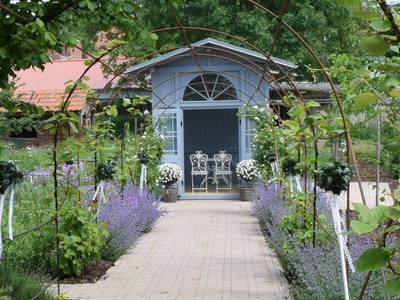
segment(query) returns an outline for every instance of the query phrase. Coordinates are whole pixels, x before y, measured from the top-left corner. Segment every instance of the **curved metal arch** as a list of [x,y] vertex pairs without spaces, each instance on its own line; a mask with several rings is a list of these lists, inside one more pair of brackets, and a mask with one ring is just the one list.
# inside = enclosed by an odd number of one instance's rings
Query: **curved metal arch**
[[[219,55],[211,54],[198,54],[201,56],[209,57],[211,56],[220,58],[231,61],[243,66],[254,73],[258,75],[261,74],[256,71],[256,70],[245,64],[241,62],[231,58]],[[199,74],[199,69],[194,71],[181,72],[179,73],[169,77],[153,87],[153,91],[160,86],[165,83],[171,80],[184,74],[193,73]],[[228,76],[237,78],[245,82],[254,87],[253,83],[241,77],[239,77],[234,74],[230,73],[226,73]],[[189,57],[193,56],[190,54],[186,54],[178,57],[174,57],[166,61],[168,62],[177,60],[181,58]],[[254,66],[260,70],[263,70],[260,66],[249,60],[249,62],[253,64]],[[271,77],[278,87],[280,85],[273,77],[275,76],[271,73]],[[264,78],[263,80],[267,83],[271,82],[269,81]],[[207,70],[207,72],[216,72],[212,70],[211,70]],[[205,48],[212,49],[216,49],[212,47],[207,47]],[[244,57],[240,56],[240,58],[247,59]],[[232,52],[230,52],[225,50],[225,52],[230,53]],[[151,67],[147,67],[145,68],[149,68]],[[134,77],[137,78],[137,76]]]
[[[189,27],[185,26],[187,27],[182,27],[186,30],[193,31],[201,31],[206,32],[213,33],[227,37],[240,42],[254,50],[262,54],[267,58],[269,62],[280,70],[288,80],[289,84],[291,84],[296,93],[296,96],[300,97],[304,102],[305,100],[300,92],[294,83],[293,79],[287,71],[278,64],[271,59],[271,55],[266,53],[262,50],[250,43],[238,37],[225,32],[214,29],[198,27]],[[181,30],[181,27],[168,27],[166,28],[156,29],[152,31],[153,33],[173,31]],[[232,52],[228,52],[236,56],[241,56]],[[260,69],[265,73],[268,71],[263,68]],[[221,50],[219,47],[215,49]],[[188,48],[188,45],[184,46]],[[200,53],[195,55],[201,55]]]
[[[248,103],[250,102],[257,92],[259,92],[259,88],[263,80],[269,83],[270,81],[264,79],[264,74],[267,73],[274,83],[278,86],[281,84],[276,80],[274,75],[264,68],[262,68],[246,57],[236,53],[231,52],[221,48],[205,46],[195,46],[202,48],[215,49],[219,51],[225,52],[231,55],[236,56],[248,62],[254,66],[258,69],[262,71],[262,75],[256,89],[251,97],[249,97]],[[257,48],[249,43],[243,41],[237,37],[223,32],[212,29],[202,28],[194,28],[197,30],[201,30],[209,32],[219,33],[219,34],[233,38],[239,41],[243,42],[253,48],[262,53],[262,51]],[[283,72],[288,79],[289,83],[292,84],[293,88],[298,96],[304,101],[304,99],[302,95],[295,85],[294,85],[292,80],[288,73],[278,64],[271,60],[268,60]],[[233,61],[243,66],[249,70],[259,75],[256,71],[249,66],[237,60],[224,56],[212,55],[220,58]],[[166,62],[176,60],[180,58],[188,56],[192,56],[192,54],[187,54],[185,55],[180,55],[177,57],[173,57]],[[156,31],[175,30],[180,29],[177,27],[170,28],[162,29]],[[152,67],[153,66],[148,66],[142,70],[139,74]],[[157,51],[152,54],[162,53],[164,51]],[[285,95],[289,95],[284,90],[282,87],[281,91],[283,91]],[[170,49],[178,49],[184,46],[176,47]],[[278,94],[282,97],[281,92],[277,90]],[[168,77],[163,83],[171,79]],[[144,57],[151,57],[149,54]],[[210,57],[210,54],[206,55]],[[199,55],[204,55],[202,54],[196,54]],[[137,79],[137,76],[134,77]]]
[[[197,27],[182,27],[187,30],[202,31],[214,33],[228,37],[238,41],[257,51],[263,54],[266,58],[270,57],[270,55],[264,52],[252,44],[247,42],[236,36],[234,36],[225,32],[220,31],[213,29]],[[269,61],[281,71],[285,76],[288,80],[289,84],[293,86],[294,91],[296,92],[296,96],[298,96],[303,103],[305,100],[295,84],[294,83],[291,76],[278,64],[276,64],[273,60],[269,59]],[[175,31],[182,29],[179,27],[170,27],[166,28],[157,29],[150,32],[156,33],[161,32]],[[271,79],[279,85],[272,74],[270,74]],[[249,103],[257,92],[257,88],[251,98],[250,96]],[[241,57],[237,53],[229,52],[231,54]],[[257,66],[257,67],[265,72],[266,70]],[[288,94],[282,89],[287,96]],[[226,56],[222,58],[228,59]],[[249,66],[245,66],[250,70]],[[220,52],[221,50],[219,47],[218,49]],[[182,58],[182,55],[178,56]],[[235,60],[237,63],[241,63]],[[204,48],[206,46],[201,46]],[[175,48],[180,48],[179,46]],[[263,78],[260,79],[263,80]],[[208,47],[211,48],[213,47]],[[162,52],[157,52],[160,53]],[[197,54],[200,55],[202,54]]]
[[[182,89],[182,87],[174,90],[169,93],[163,97],[158,96],[154,91],[154,89],[163,84],[177,77],[182,76],[189,73],[193,73],[197,74],[200,72],[197,70],[195,71],[181,72],[169,77],[161,82],[157,85],[153,87],[153,94],[159,99],[159,103],[164,103],[165,107],[163,112],[159,115],[161,116],[164,112],[178,101],[179,101],[180,97],[178,97],[172,102],[168,104],[162,100],[169,96],[177,90]],[[242,63],[228,57],[212,54],[198,54],[210,57],[208,56],[213,56],[226,59],[241,64],[249,69],[258,75],[258,73],[254,70],[248,66]],[[257,89],[257,87],[251,82],[244,78],[231,73],[219,72],[225,74],[225,73],[229,76],[234,77],[249,84],[251,86]],[[252,102],[251,96],[246,93],[239,88],[239,91],[249,97],[250,100],[245,104],[249,104],[251,100]],[[260,90],[255,91],[261,93],[264,98],[269,98],[264,92]],[[191,54],[187,54],[183,57],[191,57]],[[279,86],[279,82],[273,80],[278,86]],[[256,65],[257,68],[261,69],[260,65]],[[273,73],[270,78],[274,79]],[[266,83],[270,82],[264,79]],[[282,95],[278,90],[278,94]],[[240,98],[239,101],[243,102]],[[179,59],[175,58],[171,60]],[[287,95],[286,91],[284,95]],[[273,108],[275,112],[277,111]],[[227,51],[225,52],[232,53]]]
[[[259,69],[262,72],[262,68],[247,58],[240,55],[236,55],[242,59],[246,60],[256,68],[254,69],[240,61],[233,59],[229,57],[213,54],[207,53],[209,54],[197,54],[200,56],[205,56],[209,57],[211,56],[220,58],[232,61],[243,66],[247,69],[258,75],[260,74],[255,69]],[[276,80],[274,75],[268,72],[269,77],[273,80],[266,80],[265,78],[261,78],[261,81],[265,81],[267,83],[274,82],[278,86],[281,84]],[[178,57],[173,57],[167,60],[167,62],[178,60],[178,59],[188,57],[192,57],[192,54],[185,54]],[[171,76],[161,82],[157,86],[153,86],[153,90],[159,86],[172,79],[183,74],[179,74],[177,75]],[[245,81],[252,86],[256,88],[254,92],[261,92],[257,87],[253,85],[253,83],[240,77],[237,77],[238,78]],[[222,49],[212,47],[202,46],[200,47],[211,49],[216,49],[220,50]],[[227,53],[232,54],[232,52],[224,50],[223,52]],[[227,74],[230,76],[236,77],[234,74]],[[282,95],[279,90],[277,90],[278,94]],[[142,72],[147,69],[151,67],[146,67]],[[194,72],[199,73],[198,69],[197,71],[191,71]],[[159,99],[158,95],[154,95]],[[253,99],[249,99],[248,103],[249,102]],[[287,95],[286,91],[284,95]],[[280,90],[284,90],[283,88]]]
[[[199,54],[200,56],[204,55],[209,57],[211,56],[220,58],[234,62],[245,67],[245,68],[258,75],[260,74],[256,70],[240,61],[224,56],[212,54]],[[162,102],[161,98],[154,91],[154,89],[167,82],[181,75],[183,73],[171,76],[164,80],[159,83],[158,85],[154,86],[152,90],[154,95]],[[172,57],[165,62],[168,62],[178,60],[178,59],[188,57],[192,57],[192,54],[185,54],[178,57]],[[238,55],[241,58],[245,60],[261,71],[263,69],[258,65],[252,61],[245,57]],[[232,77],[235,77],[241,80],[243,80],[250,85],[257,88],[253,83],[240,77],[234,76],[234,74],[228,74]],[[133,78],[124,84],[127,84],[135,79],[136,79],[136,82],[144,82],[140,80],[138,80],[137,75]],[[276,81],[273,74],[271,74],[271,77],[278,87],[280,83]],[[214,49],[219,49],[214,47],[200,46],[203,48]],[[151,68],[151,66],[147,66],[149,67],[144,68],[140,74],[147,70]],[[116,75],[116,76],[112,78],[109,82],[110,82],[120,75]],[[231,52],[225,50],[222,51],[227,53],[232,54]],[[199,69],[195,71],[189,71],[192,72],[199,73]],[[109,104],[112,103],[114,99],[110,99]],[[270,81],[263,79],[267,84]],[[277,92],[282,95],[279,91]]]
[[[173,101],[170,103],[165,104],[165,102],[164,101],[165,107],[159,108],[158,109],[159,110],[160,110],[159,118],[169,109],[178,102],[182,100],[182,96],[178,97],[175,97],[174,101]],[[171,95],[177,91],[186,88],[186,86],[181,86],[171,91],[163,97],[161,99],[163,100]],[[243,92],[240,88],[236,90],[240,91],[239,92],[247,96],[249,96],[244,90]],[[253,99],[253,100],[257,105],[262,106],[262,104]],[[158,106],[154,106],[153,109],[153,110],[158,108],[156,107]],[[239,100],[238,103],[242,103],[244,102]],[[158,119],[157,122],[155,124],[156,127],[158,124]],[[180,75],[184,75],[187,73],[183,73]],[[194,72],[190,72],[188,73],[192,73]],[[160,102],[157,103],[161,103],[161,100]]]

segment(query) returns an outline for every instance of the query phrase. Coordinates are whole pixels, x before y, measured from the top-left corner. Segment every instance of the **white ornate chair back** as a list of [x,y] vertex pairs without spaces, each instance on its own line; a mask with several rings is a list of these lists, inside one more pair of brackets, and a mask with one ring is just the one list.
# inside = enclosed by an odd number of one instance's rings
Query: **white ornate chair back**
[[220,151],[219,154],[215,154],[214,156],[215,166],[215,170],[217,174],[220,173],[226,173],[231,171],[232,154],[227,154],[226,151]]
[[207,171],[208,156],[207,154],[203,154],[202,151],[196,151],[195,153],[190,155],[190,159],[192,167],[192,174],[207,174],[208,170]]

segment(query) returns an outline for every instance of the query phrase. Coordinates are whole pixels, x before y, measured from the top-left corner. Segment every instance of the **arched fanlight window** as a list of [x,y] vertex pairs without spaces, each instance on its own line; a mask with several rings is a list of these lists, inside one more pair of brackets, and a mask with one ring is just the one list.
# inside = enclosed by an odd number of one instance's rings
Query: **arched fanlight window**
[[206,73],[207,74],[202,74],[193,79],[187,86],[185,89],[183,97],[183,101],[210,101],[217,100],[215,101],[226,100],[238,100],[237,94],[232,82],[223,76],[218,74]]

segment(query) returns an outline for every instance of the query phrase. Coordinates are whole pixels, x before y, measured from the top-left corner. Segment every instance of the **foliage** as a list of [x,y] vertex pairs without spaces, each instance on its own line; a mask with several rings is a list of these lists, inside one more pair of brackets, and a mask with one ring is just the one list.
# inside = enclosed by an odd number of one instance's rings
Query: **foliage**
[[9,135],[18,135],[24,132],[33,132],[39,130],[40,122],[40,115],[35,114],[17,117],[13,116],[9,116],[6,114],[0,114],[0,137],[5,137]]
[[285,175],[295,175],[299,173],[301,172],[297,169],[296,170],[297,160],[293,158],[287,158],[283,161],[282,165],[282,169]]
[[255,106],[251,107],[247,106],[240,111],[240,115],[245,117],[254,122],[255,128],[255,135],[252,144],[252,157],[256,162],[263,179],[267,180],[271,174],[270,156],[276,156],[278,153],[278,157],[283,154],[284,143],[283,145],[284,140],[280,130],[276,126],[278,121],[276,115],[266,108]]
[[0,194],[4,194],[8,187],[14,184],[14,185],[22,181],[23,175],[22,173],[18,171],[17,166],[13,163],[12,162],[0,161]]
[[400,267],[398,259],[400,252],[400,246],[397,240],[397,235],[400,228],[400,207],[399,203],[400,197],[400,191],[398,188],[393,195],[396,201],[395,205],[391,206],[378,206],[371,209],[364,205],[355,203],[353,204],[357,213],[358,220],[351,220],[351,226],[353,231],[360,235],[364,235],[368,234],[374,241],[374,247],[364,251],[357,261],[356,266],[360,272],[368,272],[378,270],[382,270],[389,275],[386,284],[386,290],[391,294],[395,294],[399,295],[400,291],[397,284],[400,279],[399,273]]
[[288,199],[284,206],[286,210],[286,214],[282,217],[276,225],[281,230],[287,232],[295,239],[300,242],[309,243],[313,240],[313,232],[316,231],[316,243],[322,244],[332,241],[332,234],[329,232],[330,228],[325,225],[327,219],[325,213],[327,212],[319,212],[317,216],[318,228],[314,231],[313,224],[313,214],[311,213],[313,208],[312,193],[298,192],[292,195],[290,199]]
[[149,190],[145,189],[141,190],[137,187],[131,185],[127,185],[123,189],[121,194],[114,194],[110,192],[111,199],[101,207],[98,217],[100,221],[105,223],[110,234],[109,238],[106,245],[102,250],[102,254],[103,258],[114,261],[122,255],[128,248],[132,246],[143,233],[150,231],[156,221],[161,214],[159,207],[160,200],[152,194]]
[[145,119],[145,121],[142,126],[140,135],[135,135],[130,132],[128,127],[125,131],[125,136],[123,140],[124,151],[122,154],[122,159],[125,163],[117,169],[117,178],[122,182],[128,178],[129,178],[131,182],[139,182],[141,166],[140,160],[138,156],[139,153],[146,153],[148,159],[147,168],[147,185],[152,188],[156,187],[156,182],[159,175],[159,166],[164,148],[164,140],[158,135],[154,131],[152,120],[152,116],[148,114]]
[[116,162],[109,160],[107,160],[104,164],[100,164],[97,169],[96,172],[96,176],[98,181],[105,180],[112,180],[116,171],[115,172]]
[[[275,55],[292,61],[301,66],[300,76],[306,75],[304,66],[314,64],[313,60],[304,47],[287,31],[282,29],[271,16],[267,15],[247,1],[232,1],[208,0],[198,1],[180,0],[175,7],[176,13],[183,26],[202,27],[220,30],[254,45],[259,49],[268,54],[272,50]],[[270,0],[257,1],[275,13],[283,12],[283,19],[305,38],[313,47],[315,51],[321,55],[324,62],[328,62],[328,53],[352,53],[357,41],[358,24],[349,11],[333,1],[324,0],[320,1],[292,1],[285,10],[286,1]],[[159,0],[150,2],[141,0],[142,9],[139,13],[139,21],[145,25],[149,30],[165,27],[175,27],[177,22],[170,8],[165,5],[169,1]],[[166,49],[187,43],[179,32],[168,32],[164,34],[159,33],[157,46],[162,49]],[[241,44],[236,40],[226,36],[207,31],[192,30],[188,35],[192,42],[209,37],[213,37],[246,47],[247,45]]]
[[60,216],[61,221],[59,239],[60,237],[60,266],[63,276],[80,276],[83,269],[84,264],[100,258],[101,249],[104,244],[108,234],[104,226],[97,224],[94,219],[93,213],[86,208],[82,208],[74,206],[70,207],[67,207],[61,211]]
[[183,173],[181,169],[178,165],[174,164],[166,163],[168,164],[163,164],[159,167],[159,171],[160,175],[159,174],[158,181],[163,185],[168,185],[175,184],[183,175]]
[[10,76],[14,76],[16,70],[32,67],[43,68],[44,64],[49,62],[48,50],[62,51],[63,46],[75,46],[80,42],[78,37],[88,35],[84,31],[90,27],[93,32],[106,31],[112,29],[121,30],[125,33],[119,37],[130,38],[142,30],[135,25],[136,21],[134,14],[140,7],[132,1],[120,0],[111,2],[107,1],[77,1],[69,2],[52,0],[44,2],[3,1],[1,9],[1,25],[3,32],[0,41],[0,49],[2,70],[0,76],[0,81],[4,87]]
[[[363,56],[355,57],[343,55],[333,57],[335,63],[330,72],[341,83],[346,112],[358,116],[353,123],[371,123],[367,126],[376,125],[377,129],[374,138],[376,142],[376,162],[377,168],[382,162],[381,137],[385,145],[385,132],[389,129],[395,131],[394,144],[398,144],[400,107],[399,102],[399,84],[400,80],[397,68],[400,60],[398,42],[400,35],[400,30],[398,24],[398,6],[389,7],[385,1],[378,1],[379,6],[369,5],[360,10],[361,1],[355,0],[354,14],[364,21],[366,29],[360,42],[360,48],[365,52]],[[387,278],[383,277],[387,292],[391,294],[400,294],[399,285],[399,273],[398,259],[398,244],[389,242],[392,231],[398,233],[399,229],[397,216],[398,208],[398,199],[395,191],[394,196],[396,203],[390,207],[379,206],[372,209],[360,204],[354,204],[359,219],[351,221],[352,229],[360,235],[367,235],[374,240],[374,246],[364,251],[356,263],[357,269],[362,272],[372,272],[379,269]],[[397,161],[397,152],[388,161]],[[365,278],[364,285],[369,285],[369,276]],[[363,296],[361,291],[359,298]]]
[[[252,200],[253,211],[258,219],[263,230],[267,234],[268,241],[275,251],[284,269],[284,273],[290,284],[290,291],[295,299],[343,299],[342,290],[341,271],[339,262],[339,248],[337,242],[328,236],[334,233],[332,220],[329,216],[327,194],[319,192],[317,206],[321,216],[327,215],[326,219],[321,218],[320,222],[325,226],[317,228],[318,243],[313,247],[310,238],[310,232],[304,229],[302,222],[298,222],[298,227],[287,227],[287,216],[290,216],[292,207],[287,205],[282,189],[277,185],[271,184],[267,186],[262,185],[258,186]],[[383,290],[377,274],[372,274],[372,284],[367,288],[365,299],[384,299]],[[363,238],[352,239],[350,251],[353,257],[357,257],[366,249],[371,246],[370,240]],[[362,279],[362,273],[356,272],[350,276],[350,293],[352,299],[358,296]]]
[[[31,172],[39,168],[47,168],[50,164],[51,159],[49,155],[49,150],[47,146],[41,147],[23,147],[19,148],[13,143],[9,143],[3,144],[0,142],[0,160],[7,161],[11,161],[15,163],[18,167],[18,169],[25,173],[27,172]],[[2,148],[5,150],[1,151],[1,149]]]
[[8,299],[29,300],[34,298],[40,300],[48,300],[55,299],[45,291],[47,287],[45,282],[45,278],[33,273],[28,274],[13,266],[6,262],[2,262],[0,265],[0,299]]
[[324,165],[318,170],[317,169],[317,174],[318,186],[323,189],[327,191],[331,191],[333,194],[338,195],[343,191],[347,190],[351,180],[352,176],[352,172],[349,166],[345,163],[338,161],[333,160],[329,162]]
[[[47,223],[47,226],[43,226],[40,230],[31,232],[16,238],[9,242],[5,241],[4,254],[5,260],[11,265],[22,270],[26,270],[39,271],[45,273],[51,272],[51,267],[49,258],[49,254],[54,250],[54,233],[53,222],[48,223],[53,216],[53,187],[51,182],[45,181],[42,183],[36,182],[33,184],[27,181],[23,181],[15,190],[14,217],[14,234],[18,234],[28,229]],[[4,220],[4,224],[9,223]]]

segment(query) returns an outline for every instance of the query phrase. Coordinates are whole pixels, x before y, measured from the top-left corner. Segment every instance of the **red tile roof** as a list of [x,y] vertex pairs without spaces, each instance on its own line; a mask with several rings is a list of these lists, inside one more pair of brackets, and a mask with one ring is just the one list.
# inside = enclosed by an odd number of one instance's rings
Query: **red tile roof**
[[[15,81],[17,86],[16,94],[22,100],[36,105],[46,110],[51,111],[58,110],[62,102],[66,97],[65,91],[66,82],[71,80],[76,81],[87,68],[84,63],[85,60],[81,59],[77,60],[55,61],[46,64],[44,70],[30,68],[26,70],[18,71]],[[87,74],[88,80],[84,82],[91,88],[98,90],[103,89],[110,80],[104,75],[100,64],[98,63],[91,68]],[[78,91],[71,99],[69,110],[81,110],[83,103]]]
[[[46,111],[59,111],[62,103],[63,103],[68,95],[63,90],[59,90],[33,91],[26,90],[24,91],[17,91],[16,93],[18,100],[21,100],[25,102],[30,103],[42,108]],[[74,92],[69,101],[68,111],[80,111],[85,103],[82,98],[83,94],[78,91]]]
[[[64,90],[66,82],[70,80],[77,80],[85,70],[87,67],[84,63],[85,60],[81,59],[82,60],[76,60],[54,61],[46,64],[44,70],[30,68],[26,70],[16,72],[17,76],[16,82],[18,86],[18,90]],[[96,63],[86,74],[89,80],[84,82],[92,89],[103,89],[109,80],[103,73],[100,63]]]

